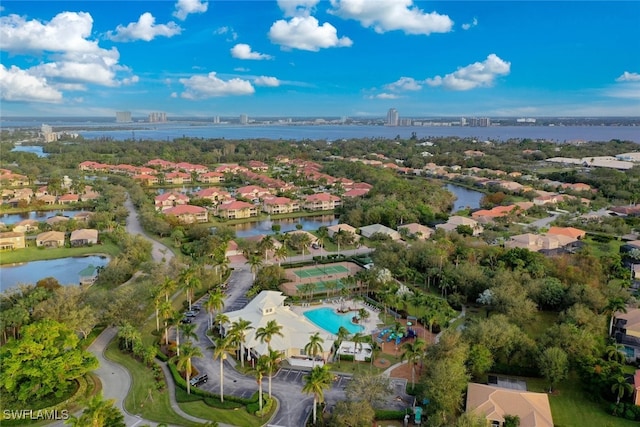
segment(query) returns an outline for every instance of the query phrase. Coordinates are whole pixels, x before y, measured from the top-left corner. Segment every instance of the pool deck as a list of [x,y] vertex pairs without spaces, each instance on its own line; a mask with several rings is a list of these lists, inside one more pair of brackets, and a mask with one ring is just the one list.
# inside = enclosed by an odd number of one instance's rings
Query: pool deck
[[365,335],[369,335],[378,330],[378,324],[382,323],[379,318],[379,313],[366,306],[360,301],[348,300],[346,299],[340,302],[340,298],[335,298],[330,300],[326,300],[320,304],[308,304],[304,303],[291,306],[291,310],[301,315],[307,311],[323,308],[331,308],[336,311],[341,308],[352,309],[354,314],[355,315],[359,309],[364,308],[369,312],[369,316],[363,323],[359,324],[364,327],[362,334]]

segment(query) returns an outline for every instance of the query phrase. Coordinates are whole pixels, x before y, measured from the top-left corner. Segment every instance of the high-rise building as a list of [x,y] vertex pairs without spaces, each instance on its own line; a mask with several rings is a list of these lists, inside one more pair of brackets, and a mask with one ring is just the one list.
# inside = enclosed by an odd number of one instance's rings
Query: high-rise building
[[241,114],[239,120],[240,120],[240,124],[244,125],[248,124],[248,116],[245,114]]
[[461,126],[465,126],[467,125],[467,121],[465,117],[462,117],[460,120],[460,124]]
[[148,121],[151,123],[162,123],[167,122],[167,120],[166,113],[162,112],[153,112],[148,115]]
[[41,132],[44,139],[44,142],[51,142],[56,141],[58,136],[57,133],[53,132],[53,130],[51,126],[46,124],[42,124],[41,128]]
[[220,117],[216,115],[215,117],[214,115],[213,122],[215,124],[220,124]]
[[116,112],[116,122],[119,123],[127,123],[132,122],[132,119],[131,112],[127,111],[118,111],[120,112]]
[[398,111],[394,108],[390,108],[388,111],[386,124],[389,126],[398,126],[399,120],[399,116]]

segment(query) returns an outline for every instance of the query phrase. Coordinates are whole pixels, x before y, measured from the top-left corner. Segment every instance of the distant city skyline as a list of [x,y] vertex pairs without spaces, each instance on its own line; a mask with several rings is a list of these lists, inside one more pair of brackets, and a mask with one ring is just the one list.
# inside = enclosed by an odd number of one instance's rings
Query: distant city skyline
[[172,117],[241,117],[250,120],[255,117],[388,117],[389,109],[397,109],[397,123],[408,117],[470,117],[640,116],[640,1],[604,2],[580,1],[564,2],[493,2],[477,1],[427,2],[407,0],[333,0],[227,1],[181,0],[134,2],[6,1],[0,7],[0,96],[2,116],[89,116],[116,117],[116,112],[130,112],[132,117],[147,117],[160,122]]

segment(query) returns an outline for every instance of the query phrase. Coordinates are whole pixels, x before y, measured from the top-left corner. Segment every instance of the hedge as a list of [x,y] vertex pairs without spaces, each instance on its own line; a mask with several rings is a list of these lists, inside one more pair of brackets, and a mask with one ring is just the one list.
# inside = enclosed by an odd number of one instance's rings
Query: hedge
[[339,360],[342,361],[354,361],[354,357],[356,356],[349,354],[342,354],[339,356]]
[[228,400],[228,396],[225,396],[225,401],[223,402],[220,401],[219,397],[204,397],[204,401],[208,406],[220,409],[235,409],[245,407],[245,405],[241,403],[232,400]]
[[255,412],[255,416],[262,417],[270,412],[274,403],[274,399],[273,398],[269,398],[267,397],[264,405],[262,411],[259,410]]
[[375,410],[375,416],[376,420],[403,420],[407,412],[404,410]]

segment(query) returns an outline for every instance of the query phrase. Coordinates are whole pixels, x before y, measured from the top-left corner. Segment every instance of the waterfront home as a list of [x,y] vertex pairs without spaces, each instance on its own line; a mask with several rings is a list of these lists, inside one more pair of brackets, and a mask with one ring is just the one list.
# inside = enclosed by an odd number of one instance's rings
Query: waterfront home
[[94,229],[79,229],[71,232],[70,238],[70,242],[71,246],[82,246],[94,244],[98,244],[98,230]]
[[36,246],[39,247],[55,248],[60,247],[64,247],[65,239],[65,233],[56,231],[49,231],[38,234],[36,237]]
[[228,202],[225,202],[217,206],[217,215],[223,218],[230,219],[237,219],[254,217],[258,215],[258,210],[256,206],[252,204],[241,201],[233,200]]
[[70,218],[65,216],[59,215],[57,215],[47,219],[45,222],[52,227],[60,223],[64,223],[69,222]]
[[262,209],[265,213],[272,214],[283,214],[295,212],[299,211],[300,209],[299,203],[297,201],[290,199],[286,197],[265,197],[263,204]]
[[12,231],[22,233],[27,233],[35,231],[39,229],[39,221],[32,219],[26,219],[18,222],[14,225]]
[[165,174],[164,179],[165,183],[180,185],[192,182],[191,174],[183,172],[173,172]]
[[22,249],[26,247],[25,240],[25,236],[24,232],[17,232],[14,231],[10,232],[0,232],[0,250],[9,250]]
[[236,196],[239,197],[250,200],[255,201],[262,199],[267,196],[271,196],[273,192],[269,189],[253,185],[248,185],[250,186],[245,186],[237,188],[235,192]]
[[328,237],[333,238],[339,231],[352,233],[352,234],[357,236],[357,229],[354,227],[348,224],[344,223],[339,223],[341,224],[338,224],[327,227]]
[[341,205],[341,201],[340,197],[327,193],[318,193],[307,196],[304,200],[303,204],[303,208],[307,210],[314,211],[332,210]]
[[177,217],[180,222],[186,224],[199,223],[203,223],[208,222],[208,213],[206,209],[202,207],[198,206],[188,205],[179,205],[162,211],[163,214],[167,215],[171,215]]
[[68,204],[75,203],[79,202],[80,198],[78,194],[74,194],[70,193],[69,194],[65,194],[58,197],[58,203],[61,204]]
[[190,199],[187,195],[177,192],[167,192],[154,197],[155,209],[158,211],[163,211],[170,208],[181,205],[185,205],[189,203]]
[[224,181],[224,174],[219,172],[205,172],[207,173],[202,173],[197,176],[197,180],[200,182],[213,184],[220,183]]
[[216,205],[225,201],[233,199],[228,192],[215,187],[210,187],[212,188],[207,188],[200,190],[192,194],[198,198],[210,200],[214,205]]

